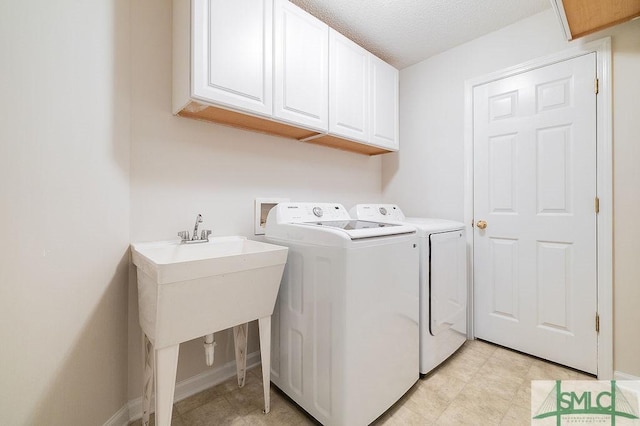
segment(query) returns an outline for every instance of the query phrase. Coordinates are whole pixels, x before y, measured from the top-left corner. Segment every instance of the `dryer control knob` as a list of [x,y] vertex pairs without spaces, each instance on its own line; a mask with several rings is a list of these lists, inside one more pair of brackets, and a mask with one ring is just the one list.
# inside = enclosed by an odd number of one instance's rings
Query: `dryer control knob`
[[321,217],[323,216],[323,212],[322,208],[318,207],[314,207],[313,210],[313,214],[317,217]]
[[384,207],[380,207],[379,210],[379,212],[383,215],[387,215],[387,209]]

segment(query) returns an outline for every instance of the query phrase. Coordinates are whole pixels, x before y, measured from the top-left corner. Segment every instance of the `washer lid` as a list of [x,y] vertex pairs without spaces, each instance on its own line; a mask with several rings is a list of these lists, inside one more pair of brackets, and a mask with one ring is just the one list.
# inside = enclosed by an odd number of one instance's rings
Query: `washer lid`
[[302,225],[324,227],[340,230],[348,235],[352,239],[368,238],[382,236],[394,235],[411,233],[415,233],[415,228],[406,225],[375,222],[359,220],[340,220],[336,221],[327,221],[309,222],[299,223]]

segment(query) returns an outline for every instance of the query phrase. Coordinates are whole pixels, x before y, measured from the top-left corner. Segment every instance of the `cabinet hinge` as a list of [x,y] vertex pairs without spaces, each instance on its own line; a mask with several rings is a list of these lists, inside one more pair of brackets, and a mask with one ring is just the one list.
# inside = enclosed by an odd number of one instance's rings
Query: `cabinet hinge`
[[599,197],[596,197],[595,200],[595,212],[596,214],[599,213]]
[[599,92],[599,80],[597,77],[595,80],[594,86],[594,90],[595,94],[598,94]]
[[595,320],[595,329],[598,334],[600,330],[600,320],[599,315],[600,314],[596,313]]

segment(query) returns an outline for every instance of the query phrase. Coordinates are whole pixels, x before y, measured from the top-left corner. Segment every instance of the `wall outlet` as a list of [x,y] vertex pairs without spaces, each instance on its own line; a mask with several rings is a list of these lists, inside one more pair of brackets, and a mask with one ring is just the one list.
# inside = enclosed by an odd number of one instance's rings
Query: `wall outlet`
[[288,202],[291,200],[287,198],[256,198],[255,201],[254,226],[254,235],[264,235],[267,216],[270,210],[276,205],[281,202]]

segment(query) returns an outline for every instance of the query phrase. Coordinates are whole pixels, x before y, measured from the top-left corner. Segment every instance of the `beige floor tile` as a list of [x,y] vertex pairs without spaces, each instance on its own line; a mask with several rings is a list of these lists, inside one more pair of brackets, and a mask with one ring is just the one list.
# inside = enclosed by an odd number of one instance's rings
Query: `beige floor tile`
[[494,353],[498,346],[486,342],[481,340],[467,340],[463,346],[464,347],[481,353],[485,355],[490,356]]
[[520,407],[530,409],[531,403],[531,381],[525,380],[521,386],[515,394],[512,400],[512,404]]
[[[216,386],[221,394],[225,394],[239,389],[237,379],[235,376],[231,378]],[[257,380],[255,375],[247,373],[245,380],[245,386]]]
[[473,379],[464,387],[475,391],[479,394],[484,393],[490,393],[491,395],[499,397],[508,401],[511,400],[525,381],[524,378],[516,375],[511,375],[503,376],[491,373],[486,373],[483,369],[473,377]]
[[[496,420],[484,420],[482,419],[472,411],[460,406],[449,407],[435,422],[434,425],[441,426],[479,426],[487,424],[487,425],[496,424],[490,422]],[[482,423],[487,422],[489,423]]]
[[576,371],[537,359],[534,359],[532,364],[526,376],[528,380],[577,380],[578,374]]
[[389,410],[371,425],[380,426],[403,426],[426,425],[430,425],[434,423],[412,410],[405,405],[396,405]]
[[253,375],[256,379],[260,380],[261,383],[262,379],[262,369],[260,364],[248,370],[247,371],[247,376],[249,375]]
[[182,418],[183,417],[180,416],[172,418],[171,425],[172,426],[191,426],[185,422]]
[[264,409],[264,396],[262,384],[254,382],[255,383],[247,384],[243,387],[227,393],[224,396],[234,409],[234,411],[242,415],[249,413],[258,409]]
[[[529,425],[531,415],[531,380],[594,380],[591,376],[478,340],[466,342],[449,360],[421,379],[390,409],[375,421],[373,425],[457,425]],[[199,393],[175,404],[172,426],[198,426],[221,425],[248,426],[275,425],[319,425],[316,421],[276,388],[271,386],[271,413],[263,414],[264,405],[261,367],[247,371],[245,387],[239,388],[235,377],[217,386]],[[131,425],[140,426],[139,419]]]
[[523,407],[515,406],[511,406],[507,411],[501,421],[499,425],[510,426],[527,426],[531,425],[531,410]]
[[453,399],[453,397],[449,397],[445,393],[438,390],[420,386],[404,401],[400,401],[402,405],[425,419],[431,425],[448,407]]
[[498,424],[497,416],[492,416],[488,418],[479,414],[473,410],[460,405],[452,405],[435,421],[434,425],[441,426],[481,426]]
[[191,410],[214,400],[223,396],[223,390],[219,385],[214,387],[210,388],[184,399],[175,403],[175,408],[180,414],[184,414]]
[[476,356],[474,351],[459,351],[446,361],[442,365],[438,367],[437,371],[444,376],[464,382],[468,382],[487,360],[483,357]]
[[289,407],[283,407],[276,409],[272,408],[269,414],[265,414],[262,409],[251,412],[244,416],[243,419],[247,425],[256,426],[268,426],[266,425],[281,426],[298,425],[302,426],[307,425],[311,426],[317,424],[313,419],[309,417],[297,407],[293,405]]
[[485,359],[485,361],[491,357],[492,357],[492,352],[483,347],[478,345],[474,346],[471,344],[465,343],[462,347],[457,350],[453,355],[465,355],[473,357],[479,360]]
[[457,396],[459,392],[463,389],[466,383],[465,381],[453,377],[447,376],[436,370],[430,374],[419,380],[418,384],[420,388],[423,388],[428,391],[436,392],[448,399],[451,400]]
[[505,358],[499,358],[494,355],[484,363],[479,373],[485,376],[492,375],[507,379],[526,379],[533,362],[532,358],[519,357]]
[[436,421],[437,425],[495,425],[499,423],[506,412],[510,407],[510,402],[507,400],[478,388],[474,386],[467,385],[453,401]]
[[191,410],[181,417],[188,426],[223,426],[227,425],[242,426],[248,425],[243,420],[241,415],[235,412],[231,404],[224,398],[218,398],[213,401],[207,403]]

